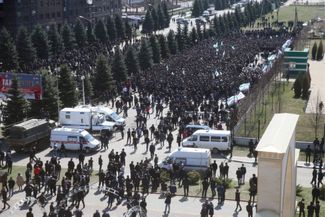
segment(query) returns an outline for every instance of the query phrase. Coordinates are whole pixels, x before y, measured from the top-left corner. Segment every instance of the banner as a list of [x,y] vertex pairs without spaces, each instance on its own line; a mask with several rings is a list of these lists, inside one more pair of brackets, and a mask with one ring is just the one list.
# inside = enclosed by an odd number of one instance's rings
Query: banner
[[9,72],[0,72],[0,98],[7,98],[7,94],[9,89],[10,89],[12,84],[12,80],[15,74],[18,82],[18,86],[25,99],[39,100],[42,99],[42,95],[43,91],[42,86],[42,79],[41,75],[18,73],[16,74]]

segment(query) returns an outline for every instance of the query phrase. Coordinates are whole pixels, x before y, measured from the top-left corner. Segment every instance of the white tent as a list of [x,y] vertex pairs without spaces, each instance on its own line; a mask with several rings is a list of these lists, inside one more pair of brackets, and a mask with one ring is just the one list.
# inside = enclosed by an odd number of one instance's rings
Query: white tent
[[236,95],[232,96],[227,99],[227,105],[230,106],[231,106],[238,103],[241,99],[245,98],[245,95],[241,92],[240,92]]
[[244,83],[239,86],[239,90],[242,92],[248,91],[250,88],[250,83]]

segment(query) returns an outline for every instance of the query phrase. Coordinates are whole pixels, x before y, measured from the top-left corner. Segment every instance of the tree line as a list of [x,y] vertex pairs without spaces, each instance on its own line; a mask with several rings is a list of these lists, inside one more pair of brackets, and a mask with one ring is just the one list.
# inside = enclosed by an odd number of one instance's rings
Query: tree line
[[164,2],[159,3],[157,7],[153,7],[153,6],[149,8],[148,9],[145,16],[142,27],[142,33],[145,34],[149,34],[155,31],[163,29],[169,27],[170,17],[168,11],[166,2],[162,1]]
[[61,29],[57,29],[55,25],[51,26],[49,30],[46,31],[38,25],[29,33],[25,27],[19,28],[16,38],[12,38],[9,32],[4,27],[0,33],[0,62],[2,62],[2,70],[7,71],[11,70],[26,71],[34,70],[33,65],[37,60],[47,60],[59,57],[64,51],[68,51],[75,48],[81,48],[98,43],[110,47],[123,41],[128,41],[132,39],[133,35],[132,27],[127,21],[123,21],[120,15],[116,15],[113,17],[108,17],[105,24],[102,20],[97,21],[94,27],[87,21],[86,27],[80,19],[77,19],[75,25],[71,25],[65,24]]

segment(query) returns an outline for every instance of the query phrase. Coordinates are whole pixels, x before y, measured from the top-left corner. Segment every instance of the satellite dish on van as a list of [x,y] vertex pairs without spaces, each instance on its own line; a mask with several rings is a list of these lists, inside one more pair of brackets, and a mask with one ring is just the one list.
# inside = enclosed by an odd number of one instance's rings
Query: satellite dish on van
[[93,4],[93,0],[86,0],[87,4],[92,5]]

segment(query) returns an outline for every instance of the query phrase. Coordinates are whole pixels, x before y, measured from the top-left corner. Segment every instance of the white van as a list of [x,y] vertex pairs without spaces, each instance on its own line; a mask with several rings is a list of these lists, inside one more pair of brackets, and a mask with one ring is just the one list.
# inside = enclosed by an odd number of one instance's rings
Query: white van
[[182,141],[182,146],[185,147],[189,147],[202,148],[209,149],[214,151],[225,150],[230,150],[231,142],[231,135],[230,131],[222,130],[196,130],[190,137],[186,138]]
[[107,122],[111,122],[115,124],[115,126],[125,126],[125,119],[121,117],[115,112],[109,108],[105,106],[93,106],[93,107],[89,105],[80,105],[75,107],[76,108],[86,108],[90,109],[94,112],[104,115]]
[[100,146],[100,142],[85,130],[81,129],[67,128],[62,127],[64,128],[56,128],[51,131],[50,141],[50,145],[53,149],[55,147],[60,150],[62,142],[64,145],[66,150],[80,150],[80,143],[84,144],[83,145],[83,149],[87,152],[91,150],[97,150]]
[[169,156],[159,163],[158,166],[163,169],[170,170],[172,169],[172,165],[174,162],[181,165],[182,164],[184,169],[187,170],[203,170],[209,167],[210,166],[211,158],[211,154],[210,150],[206,149],[195,148],[186,148],[182,147],[175,150],[169,154]]

